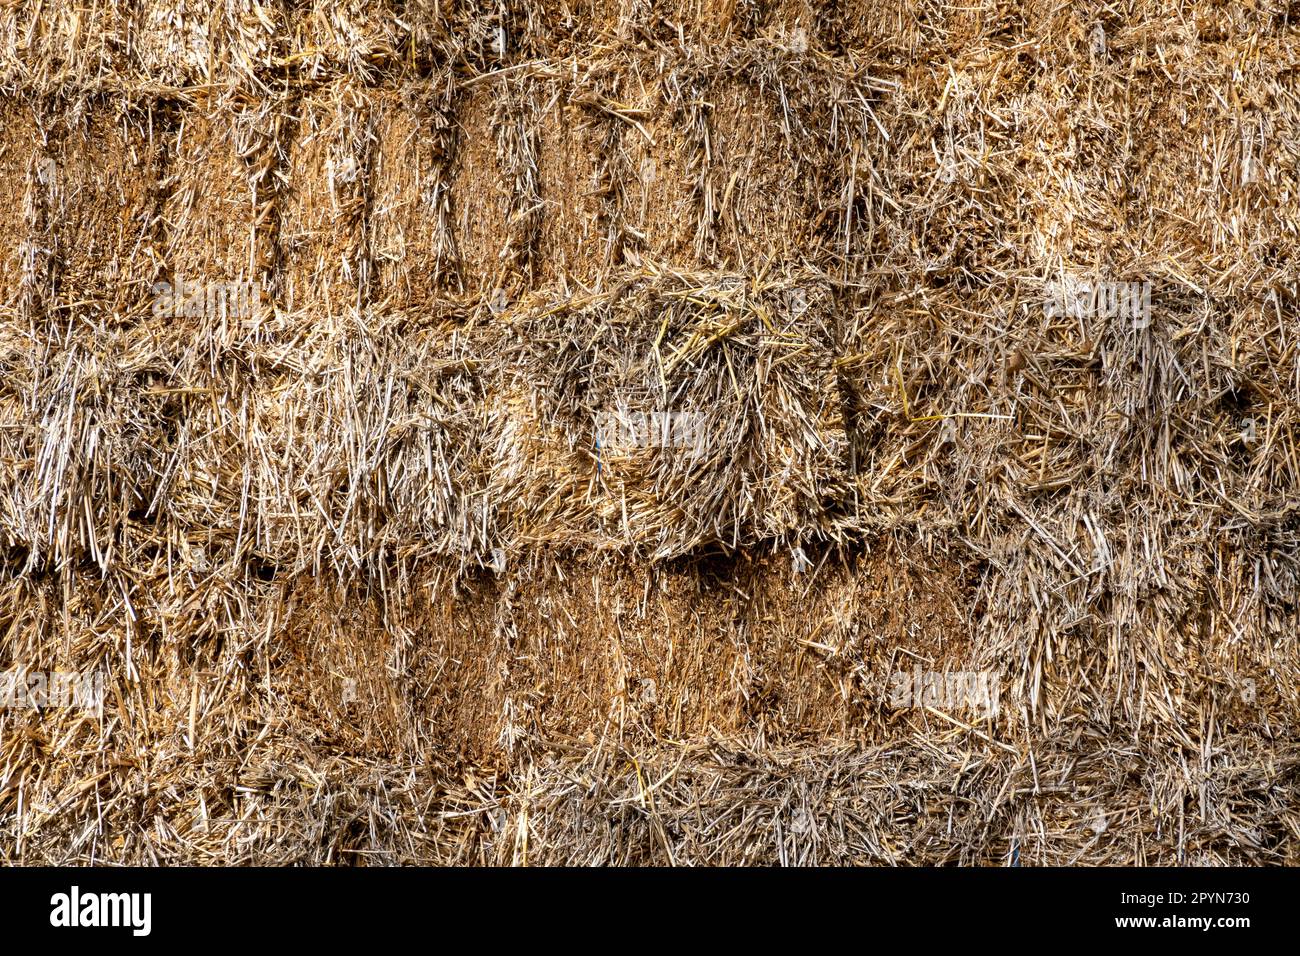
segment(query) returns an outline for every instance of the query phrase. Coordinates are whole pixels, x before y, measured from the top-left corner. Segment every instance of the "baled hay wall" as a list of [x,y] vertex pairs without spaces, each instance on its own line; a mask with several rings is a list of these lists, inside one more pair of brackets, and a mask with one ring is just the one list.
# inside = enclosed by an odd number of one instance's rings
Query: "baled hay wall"
[[[0,667],[105,673],[103,712],[0,710],[0,849],[10,862],[369,863],[1297,863],[1298,665],[1296,234],[1299,22],[1286,5],[764,2],[514,0],[497,4],[106,4],[0,10],[0,262]],[[1152,283],[1152,321],[1043,314],[1047,281],[1098,276]],[[999,712],[898,706],[897,673],[994,673]],[[598,444],[596,416],[658,410],[695,414],[701,450]],[[249,315],[156,312],[155,282],[254,282],[265,292]]]

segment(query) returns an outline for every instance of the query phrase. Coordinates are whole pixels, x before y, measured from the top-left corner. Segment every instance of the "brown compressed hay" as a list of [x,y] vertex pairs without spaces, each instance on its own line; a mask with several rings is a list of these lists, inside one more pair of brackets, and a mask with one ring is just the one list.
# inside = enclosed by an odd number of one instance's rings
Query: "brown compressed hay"
[[199,283],[206,279],[229,282],[264,282],[273,259],[272,200],[276,194],[274,127],[264,112],[250,108],[246,101],[209,100],[181,114],[169,153],[169,190],[162,210],[167,234],[165,257],[172,277]]
[[625,126],[622,132],[623,162],[617,173],[622,184],[622,221],[629,238],[632,262],[644,255],[654,260],[687,264],[703,258],[699,251],[708,234],[700,219],[704,208],[701,187],[707,131],[703,108],[689,91],[682,93],[676,84],[665,90],[661,79],[645,77],[634,71],[627,83],[625,97],[633,108],[648,113],[641,126]]
[[[870,702],[897,659],[939,669],[970,665],[969,635],[964,633],[968,595],[957,569],[926,562],[919,568],[892,567],[882,559],[830,560],[825,579],[792,573],[788,554],[778,554],[756,563],[720,560],[699,569],[671,567],[647,577],[598,562],[580,576],[539,567],[535,581],[483,577],[457,598],[428,596],[382,627],[383,607],[372,601],[358,607],[352,596],[302,587],[291,589],[286,618],[278,623],[296,662],[286,685],[308,688],[309,704],[331,714],[339,733],[395,733],[423,724],[444,744],[481,760],[501,760],[533,740],[569,740],[601,727],[621,741],[757,733],[773,740],[834,732],[863,740],[880,735],[895,718]],[[384,641],[358,641],[354,635],[384,629]],[[414,628],[436,637],[428,644],[410,640]],[[430,693],[410,697],[408,690],[426,685]]]
[[[0,667],[104,673],[103,711],[0,709],[0,857],[18,863],[1268,864],[1297,862],[1297,448],[1295,18],[1285,4],[735,3],[546,3],[230,6],[196,19],[178,4],[102,4],[48,29],[0,12],[3,194],[26,245],[0,289]],[[254,275],[272,296],[253,316],[153,314],[150,283],[190,274],[213,283]],[[1048,309],[1053,282],[1151,282],[1149,317]],[[597,424],[684,413],[702,416],[703,455]],[[971,673],[992,675],[1001,698],[994,714],[897,687]],[[32,163],[47,156],[68,174],[49,189]]]
[[846,256],[844,235],[858,232],[859,205],[878,175],[870,151],[880,126],[871,103],[897,84],[859,69],[825,70],[805,45],[779,42],[749,48],[706,70],[690,63],[665,75],[647,76],[635,61],[624,69],[615,114],[624,122],[612,172],[624,258],[636,264],[647,256],[686,265],[731,265],[762,275],[773,261],[796,264],[836,253]]
[[73,313],[101,319],[124,319],[138,314],[150,306],[152,286],[160,269],[157,248],[160,220],[158,212],[160,141],[159,117],[151,110],[119,104],[105,109],[85,100],[67,104],[60,115],[53,155],[53,187],[44,198],[53,265],[48,314],[56,320]]
[[[63,811],[29,810],[20,852],[45,854],[71,839],[63,854],[160,854],[163,860],[243,859],[343,861],[355,852],[391,862],[496,860],[519,863],[582,859],[594,862],[792,862],[914,862],[920,859],[1004,864],[1017,850],[1030,863],[1123,858],[1132,849],[1111,846],[1104,835],[1149,811],[1125,782],[1132,772],[1159,771],[1140,755],[1099,751],[1080,762],[1080,742],[1100,742],[1101,729],[1040,739],[1036,769],[999,747],[973,753],[957,727],[916,723],[884,744],[813,744],[764,739],[642,744],[635,739],[649,728],[626,723],[623,738],[595,747],[581,737],[549,736],[532,775],[513,777],[489,763],[461,764],[462,772],[447,774],[442,762],[422,765],[416,792],[404,787],[389,761],[416,740],[410,729],[440,725],[391,718],[378,738],[374,722],[392,711],[391,687],[400,679],[428,687],[423,666],[454,666],[460,655],[422,663],[403,656],[401,632],[368,649],[342,629],[365,618],[344,606],[325,604],[328,616],[306,686],[283,658],[300,653],[291,642],[275,651],[271,688],[243,668],[223,669],[188,642],[169,641],[142,663],[141,680],[174,689],[149,701],[156,719],[115,725],[108,741],[148,740],[130,752],[149,754],[111,769],[122,781],[217,761],[240,733],[255,733],[251,749],[239,755],[241,787],[237,795],[208,783],[162,793],[141,807],[118,793],[90,750],[85,720],[18,715],[30,733],[6,736],[9,777],[39,806]],[[1209,812],[1205,823],[1189,814],[1184,835],[1142,829],[1140,849],[1147,858],[1175,854],[1205,865],[1235,859],[1274,860],[1288,803],[1239,731],[1229,731],[1222,740],[1241,759],[1212,765],[1195,797],[1177,776],[1152,779],[1162,799],[1199,799]],[[273,607],[299,608],[311,589],[274,598],[279,587],[256,576],[240,585],[250,626],[276,629]],[[79,585],[68,608],[79,654],[89,651],[87,624],[121,628],[120,602],[88,606]],[[64,820],[91,806],[127,835],[120,846],[106,846],[90,833],[66,834]],[[223,626],[218,603],[172,621],[196,636],[217,628],[236,649],[253,635]],[[1054,799],[1027,800],[1043,767],[1074,764],[1077,792],[1047,791]],[[710,840],[689,820],[726,814],[753,833],[745,840]],[[961,796],[937,796],[914,784],[946,780],[954,763],[964,769]],[[129,821],[142,812],[172,836],[149,850]],[[852,618],[812,638],[831,652],[851,633]],[[873,641],[872,608],[899,608],[896,594],[866,601],[864,646]],[[329,684],[356,680],[356,700],[341,706],[325,697]],[[410,815],[432,789],[439,809],[426,829]],[[629,604],[620,641],[635,656],[637,611]],[[401,834],[390,841],[350,825],[373,812],[385,823],[378,834]],[[779,694],[757,697],[749,718],[779,712]],[[328,735],[305,735],[322,705],[331,707]],[[933,656],[913,630],[904,627],[897,646]],[[521,827],[527,827],[532,855],[527,861],[510,852]],[[57,744],[66,758],[41,774],[40,753]],[[1294,751],[1275,754],[1283,773],[1296,764]],[[667,842],[648,839],[660,825],[678,832]],[[839,839],[827,838],[843,820],[859,821]],[[461,682],[445,674],[434,686],[447,693]],[[828,666],[817,680],[833,687],[839,672]],[[1046,844],[1032,835],[1046,822],[1054,836]],[[645,711],[651,698],[638,686],[634,706]],[[137,591],[135,606],[151,619],[145,594]],[[466,726],[482,731],[484,719],[468,712]],[[778,818],[788,824],[784,838],[767,825]],[[375,669],[377,647],[385,647],[386,668]],[[290,719],[257,722],[266,709]],[[526,824],[516,812],[525,802],[534,808]],[[152,668],[174,658],[172,677]],[[418,693],[404,698],[421,708],[427,699]],[[622,672],[637,676],[636,658]],[[444,727],[438,740],[456,741]],[[719,619],[701,616],[707,630]]]
[[342,80],[284,104],[293,120],[280,128],[287,141],[278,144],[283,151],[284,198],[278,225],[279,256],[283,259],[281,298],[289,308],[324,308],[326,312],[358,306],[369,298],[370,264],[365,247],[364,224],[371,169],[373,125],[371,98],[361,89]]
[[453,233],[450,172],[457,139],[451,108],[452,85],[444,80],[431,84],[412,84],[381,103],[376,124],[373,173],[374,195],[369,217],[369,253],[374,265],[375,299],[420,305],[443,292],[456,292],[460,273]]
[[[607,734],[622,741],[754,733],[774,740],[827,732],[870,736],[872,719],[862,719],[869,686],[884,675],[851,672],[855,663],[826,662],[807,643],[808,637],[838,643],[836,617],[851,625],[862,649],[830,648],[831,657],[865,652],[887,658],[892,635],[926,636],[937,645],[959,633],[962,610],[938,597],[941,574],[934,574],[924,587],[925,598],[893,617],[890,600],[916,586],[875,565],[854,567],[857,583],[846,575],[809,593],[805,580],[792,573],[783,554],[762,569],[724,562],[698,571],[669,571],[648,581],[603,572],[593,579],[554,580],[546,587],[503,588],[494,615],[475,615],[480,626],[470,630],[472,645],[452,656],[463,663],[477,656],[472,646],[501,648],[500,631],[519,635],[512,652],[483,670],[485,695],[459,732],[493,735],[479,743],[493,750],[514,750],[527,740],[578,738],[604,725]],[[489,639],[485,624],[499,631]]]
[[728,83],[709,93],[710,149],[713,154],[708,187],[712,194],[707,204],[715,210],[719,259],[734,263],[746,272],[761,274],[771,262],[798,262],[802,257],[816,258],[808,228],[813,221],[815,208],[804,191],[813,178],[800,168],[798,144],[808,135],[788,113],[782,113],[782,101],[788,98],[784,89],[768,91],[737,83]]
[[0,106],[0,179],[5,191],[0,197],[0,214],[3,218],[3,233],[11,239],[3,254],[3,265],[0,269],[0,308],[16,321],[22,308],[30,314],[33,297],[39,294],[44,284],[41,280],[46,258],[41,252],[39,237],[43,232],[44,192],[53,188],[55,165],[48,155],[36,114],[29,103],[6,98]]
[[612,135],[609,122],[583,108],[590,97],[596,98],[598,110],[603,98],[599,90],[578,91],[561,84],[544,84],[531,93],[537,105],[538,194],[544,207],[538,240],[538,272],[541,283],[566,287],[572,282],[586,288],[599,283],[614,258],[614,246],[609,230],[605,198],[610,193],[608,157],[603,154],[609,147]]
[[[517,260],[509,261],[508,256],[527,255],[528,249],[512,248],[509,221],[513,191],[507,171],[501,167],[498,145],[502,118],[495,87],[488,85],[459,93],[454,104],[457,138],[450,182],[452,213],[452,233],[455,244],[459,282],[466,292],[483,294],[508,285],[510,276],[517,272]],[[521,157],[521,163],[530,162],[526,157]]]

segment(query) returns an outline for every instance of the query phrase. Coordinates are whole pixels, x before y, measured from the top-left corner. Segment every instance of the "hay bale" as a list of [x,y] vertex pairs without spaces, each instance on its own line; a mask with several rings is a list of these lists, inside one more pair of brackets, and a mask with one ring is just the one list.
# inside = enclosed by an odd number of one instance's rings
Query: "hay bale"
[[622,163],[616,174],[621,187],[621,219],[631,250],[631,261],[646,259],[686,266],[703,260],[699,251],[707,233],[703,218],[702,180],[707,126],[703,108],[686,93],[664,89],[661,82],[643,94],[629,90],[628,99],[633,109],[648,115],[638,126],[625,126],[622,133]]
[[[258,6],[241,1],[212,12],[164,2],[0,10],[0,218],[15,238],[0,269],[0,668],[103,674],[103,709],[0,707],[0,859],[14,863],[882,864],[1296,864],[1300,709],[1297,339],[1294,17],[1281,3],[1103,6],[603,0]],[[262,283],[257,309],[158,311],[155,282]],[[1127,281],[1150,289],[1139,310],[1112,308]]]
[[45,230],[42,218],[46,208],[45,193],[54,188],[55,165],[48,155],[36,114],[30,104],[5,97],[0,103],[0,183],[5,191],[0,195],[0,221],[5,234],[13,240],[0,255],[0,314],[28,320],[34,310],[33,302],[43,289],[42,274],[48,264],[38,238]]
[[159,188],[162,163],[160,117],[153,109],[81,101],[65,104],[59,118],[53,151],[55,188],[45,197],[48,207],[44,214],[54,270],[47,318],[62,323],[71,315],[95,321],[129,319],[150,307],[152,286],[159,272]]
[[50,82],[52,89],[71,80],[85,88],[101,91],[148,90],[160,93],[207,83],[249,78],[257,69],[285,59],[286,20],[283,10],[248,0],[232,0],[218,8],[185,0],[144,0],[140,2],[109,1],[65,9],[42,5],[9,5],[0,12],[0,79],[33,88]]
[[[452,233],[455,245],[460,282],[466,292],[483,295],[508,285],[510,276],[518,272],[518,257],[527,254],[527,249],[512,244],[510,218],[513,190],[510,179],[500,163],[498,142],[504,117],[504,106],[499,104],[494,86],[486,86],[462,93],[454,104],[457,139],[449,181],[452,210]],[[519,156],[520,164],[531,162],[526,156]]]
[[378,2],[306,3],[291,7],[284,21],[288,49],[295,65],[316,77],[343,75],[365,77],[389,63],[413,60],[430,44],[445,34],[445,8],[451,4],[421,0],[406,5],[382,0]]
[[282,106],[291,111],[292,124],[282,128],[288,140],[282,144],[286,179],[278,226],[278,254],[282,261],[282,300],[290,309],[311,308],[331,313],[365,304],[369,297],[370,265],[365,249],[364,221],[368,202],[373,128],[372,103],[367,93],[348,81],[339,81]]
[[460,270],[452,224],[451,165],[455,151],[456,133],[450,106],[452,84],[441,80],[437,85],[414,84],[385,99],[377,107],[373,169],[373,201],[367,217],[376,301],[419,307],[441,294],[457,291]]
[[162,208],[166,231],[165,257],[171,280],[243,282],[260,283],[268,279],[274,255],[266,223],[273,222],[272,200],[276,194],[274,125],[263,111],[250,108],[246,101],[212,100],[182,113],[168,148],[170,186]]
[[769,93],[740,82],[726,82],[709,94],[710,154],[706,205],[714,211],[718,258],[749,274],[762,274],[772,266],[819,258],[809,229],[817,210],[806,190],[816,180],[800,162],[801,144],[808,134],[789,113],[782,113],[783,90]]
[[[504,497],[521,541],[535,544],[556,539],[600,547],[634,546],[662,559],[716,543],[731,549],[769,536],[796,538],[835,532],[833,516],[823,506],[843,479],[844,441],[838,406],[826,400],[832,373],[825,297],[814,284],[749,287],[739,277],[714,274],[666,274],[653,279],[627,278],[614,292],[588,297],[579,304],[545,303],[521,321],[498,366],[503,374],[493,393],[516,398],[503,408],[500,475],[509,480]],[[629,415],[650,424],[643,435],[601,449],[598,423],[602,415]],[[671,415],[686,416],[690,434],[662,437],[652,434]]]
[[[1273,57],[1256,58],[1245,72],[1236,70],[1242,47],[1224,43],[1203,54],[1184,44],[1164,64],[1144,52],[1145,32],[1138,24],[1114,26],[1105,35],[1105,53],[1093,52],[1080,28],[1070,39],[1075,67],[1095,64],[1098,79],[1083,102],[1064,101],[1065,77],[1043,85],[1030,108],[1034,168],[1055,170],[1053,177],[1034,176],[1033,202],[1040,208],[1054,210],[1051,234],[1033,236],[1035,253],[1085,265],[1119,258],[1110,269],[1128,269],[1227,297],[1256,285],[1273,283],[1288,270],[1297,225],[1281,195],[1293,195],[1298,185],[1293,131],[1300,118],[1285,92],[1294,82]],[[1138,249],[1116,256],[1114,237],[1132,230],[1148,238]],[[1120,73],[1112,63],[1129,55],[1136,59],[1131,69]]]
[[576,90],[566,84],[541,84],[529,94],[535,104],[538,193],[544,206],[536,253],[537,282],[547,287],[588,288],[600,285],[614,258],[615,246],[610,232],[605,198],[611,193],[609,158],[605,153],[615,133],[610,130],[610,122],[584,105],[590,97],[603,98],[599,90]]

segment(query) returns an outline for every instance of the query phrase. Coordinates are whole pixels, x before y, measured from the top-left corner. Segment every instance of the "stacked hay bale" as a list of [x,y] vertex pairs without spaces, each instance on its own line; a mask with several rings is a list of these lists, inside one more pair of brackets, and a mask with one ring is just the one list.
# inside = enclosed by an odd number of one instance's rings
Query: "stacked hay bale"
[[[0,672],[102,674],[103,698],[95,708],[0,704],[0,860],[25,863],[1296,863],[1300,820],[1297,265],[1300,24],[1285,4],[1136,3],[1115,5],[537,0],[491,3],[263,4],[250,0],[210,12],[182,3],[10,6],[0,12],[0,265]],[[1057,292],[1150,283],[1142,315]]]

